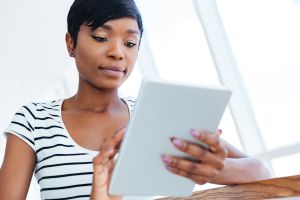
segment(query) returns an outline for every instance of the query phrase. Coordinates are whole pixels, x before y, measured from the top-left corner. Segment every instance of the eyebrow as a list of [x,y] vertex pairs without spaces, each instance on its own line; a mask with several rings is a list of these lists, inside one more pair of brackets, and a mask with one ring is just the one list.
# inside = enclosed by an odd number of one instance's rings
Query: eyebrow
[[[106,24],[101,25],[99,28],[101,28],[111,31],[113,30],[111,26]],[[126,32],[130,34],[134,34],[139,35],[141,34],[137,31],[132,29],[128,29]]]

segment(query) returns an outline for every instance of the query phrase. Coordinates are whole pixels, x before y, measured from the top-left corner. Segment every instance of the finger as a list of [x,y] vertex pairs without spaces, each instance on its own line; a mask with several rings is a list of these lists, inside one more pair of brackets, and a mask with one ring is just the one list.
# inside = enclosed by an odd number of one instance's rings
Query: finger
[[202,185],[208,182],[209,180],[209,179],[187,172],[183,170],[178,169],[168,166],[166,167],[168,171],[174,174],[185,177],[193,181],[198,184]]
[[126,130],[126,128],[122,128],[122,129],[117,130],[112,137],[106,140],[101,147],[101,150],[109,147],[112,146],[116,147],[116,149],[118,149],[122,140],[124,137]]
[[211,179],[212,178],[213,178],[219,174],[221,169],[224,167],[224,163],[220,162],[220,166],[218,168],[212,165],[204,163],[200,163],[193,161],[188,160],[181,158],[176,157],[174,156],[164,155],[163,158],[163,160],[167,167],[170,167],[187,172],[187,173],[194,174],[198,176],[200,176]]
[[113,142],[115,145],[115,149],[118,151],[120,147],[126,132],[126,128],[122,128],[122,129],[116,132],[114,137]]
[[94,156],[93,163],[95,165],[99,165],[104,164],[108,162],[110,157],[115,153],[115,149],[114,148],[110,146],[111,147],[106,148],[106,149],[101,151],[95,158]]
[[183,140],[173,137],[171,140],[171,141],[176,148],[185,153],[197,159],[198,160],[216,165],[220,162],[220,156],[221,158],[221,162],[223,159],[221,156],[211,152],[207,149],[202,147],[199,145]]
[[115,150],[115,153],[109,158],[112,158],[118,153],[124,137],[126,132],[126,128],[122,128],[122,129],[116,132],[110,145],[113,146],[114,146]]
[[93,177],[93,188],[94,186],[99,193],[104,192],[105,189],[109,179],[109,156],[112,152],[112,150],[108,151],[103,151],[98,154],[93,160],[93,172],[94,170]]
[[[112,176],[112,172],[114,168],[116,161],[114,160],[110,160],[108,164],[109,170],[109,178],[108,183],[112,182],[111,181]],[[122,196],[111,195],[110,198],[110,200],[122,200]]]
[[110,183],[111,182],[112,174],[115,164],[115,161],[114,160],[110,160],[108,164],[109,172],[109,178],[108,183]]
[[110,173],[112,173],[113,170],[116,162],[115,160],[111,159],[108,164],[109,172]]
[[200,130],[195,130],[194,128],[191,132],[194,138],[201,142],[206,143],[208,145],[209,145],[211,151],[216,152],[225,153],[224,151],[225,149],[221,144],[219,136],[219,134],[212,134],[211,132],[199,129]]
[[[108,193],[107,195],[108,185],[109,175],[107,166],[101,165],[99,165],[94,167],[93,181],[92,186],[91,198],[92,200],[101,199],[106,199],[108,200],[109,198]],[[103,169],[100,169],[101,168]]]
[[126,127],[124,127],[116,131],[114,135],[113,134],[112,143],[116,145],[115,146],[119,144],[120,144],[120,143],[124,137],[126,131]]
[[107,194],[109,179],[110,181],[110,161],[112,161],[108,158],[114,153],[114,148],[110,148],[100,152],[93,160],[93,178],[92,195],[93,199],[109,199]]
[[219,137],[219,135],[218,134],[214,134],[211,132],[205,130],[199,129],[198,130],[194,129],[190,131],[192,132],[191,133],[193,137],[199,141],[203,142],[209,145],[210,146],[216,146],[220,144]]
[[109,200],[122,200],[122,196],[111,196],[111,199]]
[[109,170],[107,165],[97,165],[95,166],[94,166],[93,183],[94,184],[96,188],[100,188],[106,186],[108,182],[109,178]]
[[106,151],[112,149],[114,149],[114,151],[109,157],[109,159],[112,159],[118,153],[120,146],[125,134],[126,130],[127,129],[123,128],[115,132],[114,136],[112,138],[108,139],[105,140],[104,145],[103,143],[100,149],[100,152]]

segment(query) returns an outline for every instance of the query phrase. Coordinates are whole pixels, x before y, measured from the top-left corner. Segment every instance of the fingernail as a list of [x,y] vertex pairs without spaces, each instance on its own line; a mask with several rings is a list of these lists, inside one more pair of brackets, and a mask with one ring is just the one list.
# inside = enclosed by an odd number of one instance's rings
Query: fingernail
[[167,170],[171,171],[172,173],[173,169],[173,168],[168,166],[166,166]]
[[219,135],[223,134],[222,133],[222,129],[219,129],[217,130]]
[[167,155],[164,155],[163,154],[162,159],[165,164],[171,164],[172,162],[172,158],[171,157]]
[[181,141],[176,138],[171,139],[172,142],[176,147],[181,148],[183,145]]
[[212,152],[216,152],[216,148],[214,147],[209,147],[209,150]]
[[106,148],[106,152],[109,153],[113,153],[114,149],[114,146],[110,146]]
[[126,127],[123,127],[119,129],[114,132],[118,134],[121,132],[122,132],[126,130]]
[[201,136],[201,133],[197,132],[196,130],[192,130],[191,133],[195,138],[199,138],[200,140]]

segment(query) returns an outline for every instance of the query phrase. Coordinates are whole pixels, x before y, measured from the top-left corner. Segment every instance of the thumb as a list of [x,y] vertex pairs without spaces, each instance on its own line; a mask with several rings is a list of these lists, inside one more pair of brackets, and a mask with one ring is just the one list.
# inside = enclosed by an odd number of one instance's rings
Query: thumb
[[91,195],[91,200],[109,200],[110,198],[107,191],[108,191],[108,184],[107,184],[109,177],[108,167],[105,165],[97,165],[95,166],[94,167],[94,171],[92,188]]
[[100,152],[93,160],[93,168],[94,172],[93,177],[93,184],[96,185],[98,186],[96,187],[101,187],[107,183],[108,182],[109,172],[109,166],[108,164],[110,159],[109,158],[109,157],[113,152],[115,150],[111,149],[109,150]]
[[98,187],[96,188],[101,188],[107,185],[107,184],[109,177],[109,166],[108,168],[107,164],[97,164],[99,165],[94,165],[94,169],[93,182],[93,186]]

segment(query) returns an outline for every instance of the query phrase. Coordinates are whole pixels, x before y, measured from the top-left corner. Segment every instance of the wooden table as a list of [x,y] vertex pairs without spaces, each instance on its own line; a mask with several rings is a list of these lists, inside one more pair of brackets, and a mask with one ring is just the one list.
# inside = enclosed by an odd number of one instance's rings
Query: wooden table
[[267,199],[278,199],[293,200],[297,199],[300,200],[300,174],[295,176],[283,177],[266,180],[247,183],[238,185],[230,186],[219,187],[214,189],[210,189],[196,192],[190,197],[186,198],[175,198],[173,197],[161,198],[158,200],[244,200]]

